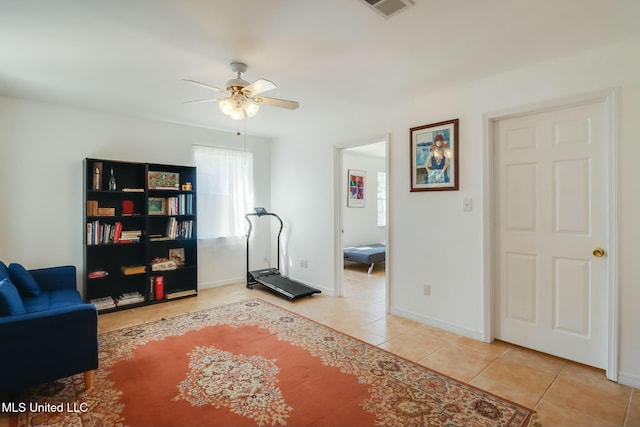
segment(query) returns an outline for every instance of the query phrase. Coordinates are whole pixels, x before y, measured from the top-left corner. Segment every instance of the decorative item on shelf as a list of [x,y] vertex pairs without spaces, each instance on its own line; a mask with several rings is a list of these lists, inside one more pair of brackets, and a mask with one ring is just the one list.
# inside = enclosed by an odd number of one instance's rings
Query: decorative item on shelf
[[108,182],[108,188],[110,191],[114,191],[117,189],[116,180],[114,175],[114,171],[112,166],[111,170],[110,175]]
[[151,265],[152,271],[167,271],[176,270],[177,266],[175,262],[166,258],[161,258],[157,257],[151,261]]
[[91,279],[102,278],[108,276],[109,274],[107,271],[103,270],[96,270],[88,273],[88,278]]
[[165,215],[165,199],[163,198],[150,197],[148,201],[148,215]]
[[182,190],[185,191],[192,191],[192,186],[191,182],[186,182],[186,183],[182,185]]
[[93,165],[93,182],[92,189],[95,190],[101,190],[102,174],[102,162],[94,162]]
[[184,248],[171,248],[173,249],[169,249],[169,259],[175,263],[178,267],[180,266],[184,266],[185,264],[185,255]]
[[163,276],[155,276],[154,281],[154,296],[156,300],[160,300],[164,299],[164,283]]
[[148,188],[151,190],[180,190],[179,179],[179,173],[174,172],[148,171]]
[[133,215],[134,211],[134,204],[133,200],[123,200],[122,203],[122,215],[125,216],[129,216]]

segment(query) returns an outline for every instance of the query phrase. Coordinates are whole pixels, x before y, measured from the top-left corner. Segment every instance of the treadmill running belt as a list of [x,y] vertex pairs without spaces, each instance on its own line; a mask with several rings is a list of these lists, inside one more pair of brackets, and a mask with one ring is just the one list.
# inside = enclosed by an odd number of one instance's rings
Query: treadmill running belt
[[262,276],[257,278],[257,282],[282,294],[292,299],[311,295],[315,293],[320,293],[319,290],[303,284],[281,276],[282,275],[271,275],[269,276]]

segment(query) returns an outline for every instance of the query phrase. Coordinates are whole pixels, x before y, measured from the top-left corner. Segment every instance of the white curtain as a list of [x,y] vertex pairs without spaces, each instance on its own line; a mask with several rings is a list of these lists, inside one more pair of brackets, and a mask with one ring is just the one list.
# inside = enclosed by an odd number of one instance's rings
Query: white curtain
[[195,162],[197,169],[197,190],[198,237],[204,239],[245,236],[247,227],[245,214],[252,210],[254,197],[253,184],[253,153],[198,145],[194,145]]

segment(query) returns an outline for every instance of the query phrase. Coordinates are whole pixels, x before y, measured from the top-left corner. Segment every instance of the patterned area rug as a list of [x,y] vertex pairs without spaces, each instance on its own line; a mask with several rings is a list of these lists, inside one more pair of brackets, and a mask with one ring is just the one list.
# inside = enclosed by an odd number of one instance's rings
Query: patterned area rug
[[255,299],[100,334],[100,367],[94,376],[94,387],[86,393],[83,388],[82,375],[40,386],[20,399],[28,406],[35,402],[43,406],[18,415],[17,426],[86,426],[256,426],[525,426],[533,423],[533,411],[442,375],[259,299]]

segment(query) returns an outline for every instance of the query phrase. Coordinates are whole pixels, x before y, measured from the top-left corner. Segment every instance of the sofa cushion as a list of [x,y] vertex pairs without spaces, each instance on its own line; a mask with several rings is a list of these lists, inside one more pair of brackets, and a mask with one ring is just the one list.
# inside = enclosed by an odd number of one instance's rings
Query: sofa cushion
[[10,277],[8,268],[6,266],[1,260],[0,262],[0,281],[5,278],[9,278]]
[[26,314],[26,311],[17,289],[9,279],[10,278],[5,278],[0,281],[0,316]]
[[39,296],[24,298],[23,302],[25,310],[29,313],[67,307],[83,303],[78,291],[69,289],[61,289],[48,292],[42,292]]
[[40,295],[40,288],[38,284],[28,271],[20,264],[16,263],[11,263],[8,268],[11,280],[18,290],[22,297],[31,297]]

